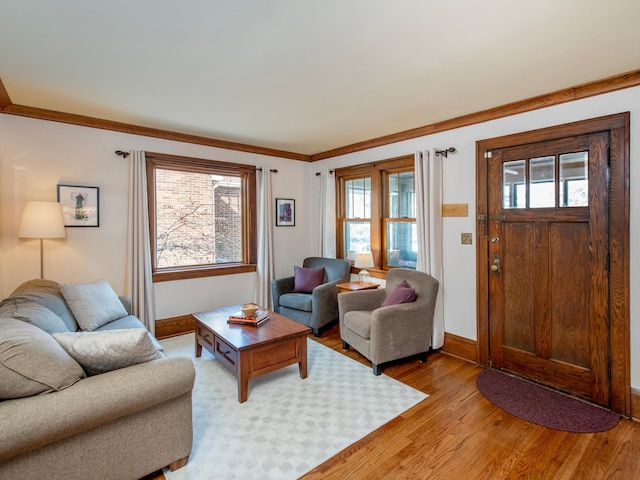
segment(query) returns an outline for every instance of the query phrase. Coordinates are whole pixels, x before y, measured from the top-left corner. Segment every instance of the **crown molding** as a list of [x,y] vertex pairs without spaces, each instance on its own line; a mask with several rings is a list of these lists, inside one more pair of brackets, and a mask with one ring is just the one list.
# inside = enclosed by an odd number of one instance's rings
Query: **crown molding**
[[33,107],[12,104],[9,100],[5,106],[4,100],[9,98],[2,86],[0,86],[0,106],[2,113],[56,122],[107,130],[136,135],[151,137],[180,142],[264,155],[308,162],[311,157],[303,154],[233,142],[153,128],[106,120],[92,117],[61,112]]
[[492,108],[404,131],[383,136],[311,155],[308,155],[205,137],[118,122],[85,116],[32,107],[13,104],[0,77],[0,112],[14,115],[144,136],[258,154],[307,162],[313,162],[437,133],[543,108],[640,85],[640,69],[615,76]]
[[640,85],[640,69],[630,72],[569,88],[469,114],[432,124],[376,138],[315,154],[310,156],[312,162],[381,146],[471,125],[543,108]]

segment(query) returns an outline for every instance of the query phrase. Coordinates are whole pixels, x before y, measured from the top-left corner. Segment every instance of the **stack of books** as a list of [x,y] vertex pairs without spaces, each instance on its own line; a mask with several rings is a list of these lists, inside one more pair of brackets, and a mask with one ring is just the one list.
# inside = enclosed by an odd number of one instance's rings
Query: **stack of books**
[[258,326],[269,320],[269,312],[263,309],[259,309],[252,317],[245,317],[241,311],[239,311],[229,316],[228,323],[233,324],[245,325],[254,326]]

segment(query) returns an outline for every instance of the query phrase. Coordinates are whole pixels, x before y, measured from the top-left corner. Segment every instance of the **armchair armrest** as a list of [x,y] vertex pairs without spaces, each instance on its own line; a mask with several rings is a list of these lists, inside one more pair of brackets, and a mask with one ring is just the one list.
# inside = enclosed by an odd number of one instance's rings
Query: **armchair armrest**
[[342,280],[338,280],[322,284],[314,288],[312,292],[312,301],[313,309],[310,323],[310,327],[315,331],[322,326],[335,319],[338,318],[338,313],[337,298],[338,294],[337,285]]
[[378,289],[374,290],[367,290],[348,292],[344,292],[338,295],[338,303],[341,314],[355,310],[368,310],[370,311],[380,307],[385,298],[386,294],[384,289]]
[[292,291],[294,287],[294,276],[290,276],[288,277],[284,277],[277,279],[271,280],[271,286],[273,305],[273,309],[276,313],[280,313],[279,308],[280,308],[279,299],[282,294],[288,293]]
[[431,345],[433,319],[421,304],[413,302],[404,304],[392,305],[378,308],[373,311],[371,321],[371,340],[370,353],[371,359],[374,363],[381,364],[394,359],[426,352]]
[[381,305],[385,297],[385,289],[377,289],[375,290],[366,290],[340,293],[338,296],[338,304],[340,328],[344,329],[344,316],[347,312],[356,310],[373,311]]

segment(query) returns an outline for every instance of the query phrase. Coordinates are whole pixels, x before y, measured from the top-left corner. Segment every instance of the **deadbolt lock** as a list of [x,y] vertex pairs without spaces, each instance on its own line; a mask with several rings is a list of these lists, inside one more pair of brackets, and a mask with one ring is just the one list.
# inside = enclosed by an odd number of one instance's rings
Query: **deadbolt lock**
[[492,263],[490,267],[492,272],[497,273],[501,272],[500,271],[500,258],[499,254],[494,254]]

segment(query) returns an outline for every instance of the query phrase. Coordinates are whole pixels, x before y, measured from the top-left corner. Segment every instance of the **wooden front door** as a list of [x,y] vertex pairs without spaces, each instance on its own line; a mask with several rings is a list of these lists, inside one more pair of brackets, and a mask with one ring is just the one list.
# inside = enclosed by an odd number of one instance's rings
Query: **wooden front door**
[[602,405],[612,406],[611,355],[612,351],[610,257],[611,236],[610,160],[611,144],[620,140],[611,130],[588,129],[583,133],[574,127],[564,136],[524,136],[487,151],[486,168],[486,212],[483,216],[486,263],[486,274],[488,335],[488,364],[583,397]]

